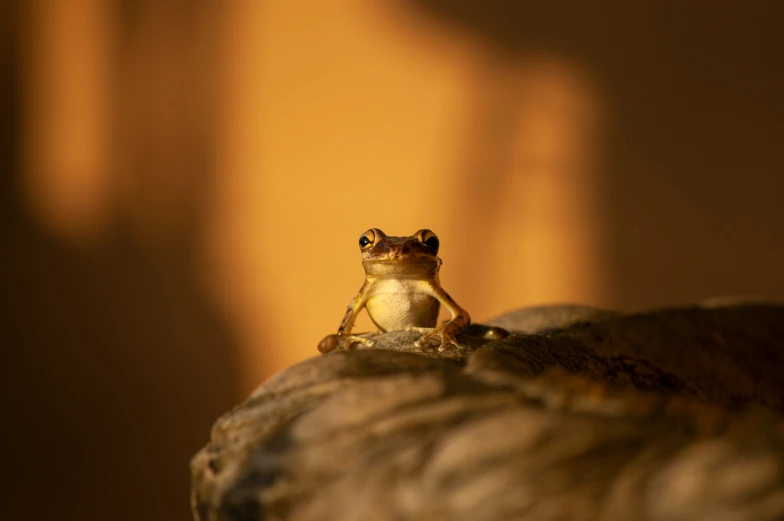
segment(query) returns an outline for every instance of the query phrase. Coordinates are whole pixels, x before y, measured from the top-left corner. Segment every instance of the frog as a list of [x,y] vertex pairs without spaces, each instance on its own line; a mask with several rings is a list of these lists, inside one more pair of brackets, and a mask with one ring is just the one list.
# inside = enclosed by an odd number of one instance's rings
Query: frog
[[[352,350],[357,343],[371,348],[376,342],[370,337],[384,332],[402,330],[419,332],[421,336],[415,343],[415,348],[424,349],[435,342],[439,351],[443,351],[450,345],[462,349],[455,335],[471,323],[470,315],[442,287],[438,278],[442,262],[438,255],[440,242],[435,233],[428,229],[422,229],[410,236],[389,236],[377,228],[370,228],[359,237],[359,244],[365,276],[364,282],[356,297],[351,300],[336,334],[329,335],[320,342],[319,349],[322,353]],[[368,336],[353,335],[352,331],[357,316],[364,308],[379,331]],[[436,326],[441,305],[451,313],[451,319]]]

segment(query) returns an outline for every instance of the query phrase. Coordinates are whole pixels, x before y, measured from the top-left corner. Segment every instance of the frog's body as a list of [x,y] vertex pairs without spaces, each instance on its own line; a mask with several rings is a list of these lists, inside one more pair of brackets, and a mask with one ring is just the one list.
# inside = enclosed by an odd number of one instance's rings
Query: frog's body
[[371,295],[367,300],[366,308],[371,319],[381,332],[406,329],[412,327],[436,327],[440,304],[438,300],[426,293],[426,288],[420,280],[412,280],[382,279],[375,282]]
[[[374,342],[367,338],[350,334],[357,314],[365,307],[372,320],[381,332],[396,330],[416,330],[424,333],[416,346],[421,346],[433,337],[440,337],[442,350],[448,342],[457,345],[454,335],[470,322],[470,317],[441,287],[438,277],[441,261],[437,256],[439,245],[438,238],[429,230],[421,230],[410,237],[388,237],[380,229],[370,229],[359,238],[365,273],[365,282],[356,298],[352,300],[336,335],[331,335],[324,339],[319,347],[322,352],[338,349],[349,349],[351,344],[359,342],[371,346]],[[452,313],[452,320],[435,328],[441,303]]]

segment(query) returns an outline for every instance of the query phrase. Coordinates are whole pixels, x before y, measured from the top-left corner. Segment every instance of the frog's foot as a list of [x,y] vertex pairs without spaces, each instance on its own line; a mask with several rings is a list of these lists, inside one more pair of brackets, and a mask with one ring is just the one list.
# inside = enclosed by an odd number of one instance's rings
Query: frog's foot
[[440,338],[440,344],[437,351],[442,352],[451,344],[458,349],[462,349],[456,338],[456,334],[461,330],[460,324],[455,324],[450,321],[435,328],[410,328],[407,330],[423,330],[425,331],[421,338],[414,343],[417,348],[421,348],[432,343],[431,339],[436,338]]
[[372,347],[375,345],[376,341],[366,337],[367,336],[352,335],[340,337],[342,341],[340,347],[346,350],[350,350],[353,349],[353,344],[357,343],[361,343],[367,347]]
[[327,353],[333,351],[348,351],[353,349],[353,344],[360,343],[367,347],[371,347],[375,345],[375,341],[364,336],[354,335],[343,335],[334,334],[326,336],[319,344],[318,348],[321,353]]

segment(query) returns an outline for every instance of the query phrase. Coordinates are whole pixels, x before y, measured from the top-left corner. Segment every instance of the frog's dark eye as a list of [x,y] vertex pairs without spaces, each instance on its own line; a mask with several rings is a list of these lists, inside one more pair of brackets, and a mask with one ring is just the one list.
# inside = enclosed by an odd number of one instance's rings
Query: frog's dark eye
[[424,230],[421,235],[421,241],[426,245],[436,251],[438,251],[440,244],[438,237],[430,230]]
[[361,249],[365,249],[369,246],[372,245],[375,239],[375,234],[373,230],[369,230],[361,236],[359,240],[359,244]]

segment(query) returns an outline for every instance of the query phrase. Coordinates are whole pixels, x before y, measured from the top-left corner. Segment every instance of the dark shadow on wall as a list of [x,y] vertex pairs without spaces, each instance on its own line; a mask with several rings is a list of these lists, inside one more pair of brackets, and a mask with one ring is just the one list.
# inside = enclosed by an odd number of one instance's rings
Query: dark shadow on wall
[[0,257],[0,340],[4,357],[0,370],[4,457],[0,519],[123,520],[190,520],[188,461],[206,441],[214,418],[236,403],[236,342],[216,307],[197,287],[190,251],[179,257],[151,255],[118,220],[98,245],[79,249],[42,229],[30,218],[20,196],[21,61],[17,26],[19,2],[8,2],[2,7],[0,53],[0,111],[4,116],[0,134],[0,235],[3,247]]
[[[600,169],[605,254],[604,277],[609,305],[626,309],[693,301],[716,294],[761,293],[784,298],[784,205],[784,157],[779,148],[784,139],[784,69],[780,65],[784,38],[779,28],[784,6],[771,2],[569,2],[559,3],[455,0],[409,0],[421,13],[458,28],[497,51],[499,57],[541,52],[561,57],[594,75],[605,102],[606,144]],[[500,172],[479,172],[469,167],[463,183],[504,182]],[[491,229],[498,214],[473,215],[475,230]],[[496,110],[483,119],[501,118],[482,127],[509,126],[504,112]],[[470,160],[491,167],[506,164],[505,158],[489,157]],[[485,143],[481,136],[467,136],[465,143]],[[505,151],[503,146],[477,152],[483,154]],[[457,207],[471,206],[466,200]]]

